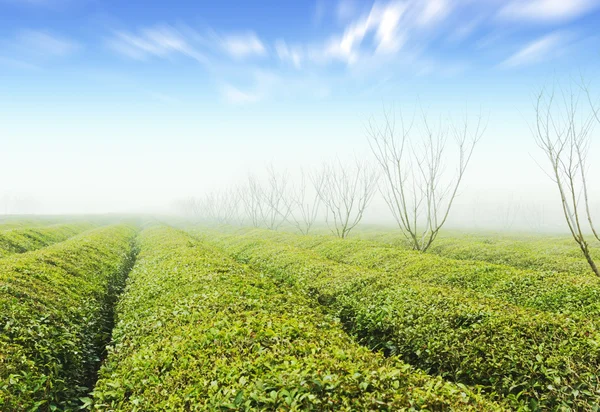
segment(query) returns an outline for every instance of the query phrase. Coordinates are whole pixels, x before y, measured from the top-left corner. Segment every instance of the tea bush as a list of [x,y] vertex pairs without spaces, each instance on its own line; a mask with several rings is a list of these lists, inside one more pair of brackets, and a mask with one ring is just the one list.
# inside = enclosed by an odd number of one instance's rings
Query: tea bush
[[[529,270],[542,271],[555,271],[583,275],[593,275],[581,252],[570,236],[531,235],[525,234],[476,234],[450,233],[439,237],[427,252],[429,253],[460,260],[477,260]],[[369,240],[402,248],[409,248],[401,234],[397,232],[388,232],[379,230],[371,232],[359,230],[355,232],[358,238]],[[600,243],[592,241],[590,245],[592,255],[600,260]]]
[[65,241],[34,252],[2,258],[0,276],[0,411],[75,410],[81,403],[80,398],[89,393],[112,323],[112,308],[133,259],[133,241],[137,231],[129,226],[120,225],[92,230]]
[[0,231],[0,258],[15,253],[23,253],[29,251],[36,250],[67,239],[77,234],[81,233],[94,227],[94,225],[89,223],[79,223],[75,224],[61,224],[44,227],[25,228]]
[[365,410],[495,410],[500,407],[482,400],[467,389],[421,373],[396,359],[386,359],[354,343],[341,329],[339,323],[316,308],[315,304],[288,286],[278,286],[272,279],[235,262],[213,248],[200,243],[185,233],[167,227],[155,227],[143,231],[140,237],[140,253],[117,311],[117,323],[107,361],[103,366],[94,393],[93,408],[97,410],[123,411],[220,410],[317,410],[346,411]]
[[[417,279],[408,279],[404,273],[368,269],[327,260],[310,251],[263,239],[264,235],[259,231],[243,235],[228,235],[211,232],[202,237],[227,251],[240,262],[248,263],[280,280],[296,285],[340,317],[349,332],[365,345],[393,354],[430,373],[461,383],[481,385],[491,397],[504,399],[514,408],[546,409],[565,408],[592,410],[600,403],[600,384],[598,376],[600,369],[600,333],[593,322],[516,306],[504,301],[486,298],[472,291],[424,284]],[[420,254],[420,259],[428,259],[427,255]]]
[[485,296],[504,300],[517,305],[553,312],[593,319],[600,314],[600,280],[592,274],[578,275],[545,271],[523,270],[508,266],[494,264],[478,261],[458,260],[415,251],[405,250],[370,241],[346,239],[342,240],[331,236],[301,236],[264,230],[249,231],[245,230],[240,233],[279,241],[288,244],[311,250],[326,258],[343,263],[386,272],[400,277],[438,286],[448,286],[475,291]]

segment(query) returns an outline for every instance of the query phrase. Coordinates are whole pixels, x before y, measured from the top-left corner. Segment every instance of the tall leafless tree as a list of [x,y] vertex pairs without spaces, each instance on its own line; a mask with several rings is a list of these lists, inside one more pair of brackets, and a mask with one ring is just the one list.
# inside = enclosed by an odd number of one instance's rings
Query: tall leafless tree
[[253,227],[265,227],[272,230],[277,230],[288,218],[291,212],[289,197],[290,186],[289,181],[289,177],[287,173],[278,173],[272,165],[267,166],[267,176],[266,181],[262,182],[254,175],[248,175],[247,184],[238,190],[238,201],[242,204],[246,216]]
[[535,100],[535,110],[536,120],[532,130],[536,142],[546,157],[551,169],[546,173],[555,184],[560,195],[562,208],[566,222],[572,236],[595,274],[600,276],[599,271],[590,252],[589,246],[585,234],[583,213],[587,218],[587,222],[594,236],[599,240],[598,233],[595,229],[591,215],[589,202],[587,174],[588,170],[587,158],[589,151],[590,137],[598,111],[592,106],[592,111],[581,106],[581,90],[576,92],[572,87],[568,89],[561,88],[558,94],[554,88],[550,89],[545,88],[540,91]]
[[362,220],[365,210],[372,199],[377,187],[378,173],[366,162],[356,159],[353,164],[347,165],[339,161],[332,163],[325,163],[320,171],[313,179],[314,186],[327,211],[326,220],[332,232],[340,238],[346,238],[352,229]]
[[530,229],[537,232],[541,231],[544,228],[546,211],[544,205],[536,204],[529,204],[526,208],[526,212],[525,216]]
[[261,215],[263,223],[269,230],[277,230],[288,218],[291,212],[289,200],[289,176],[286,171],[279,174],[271,163],[267,168],[267,180],[262,191],[262,200]]
[[299,183],[292,189],[289,202],[290,215],[289,219],[300,232],[305,235],[309,233],[317,219],[321,208],[322,202],[319,193],[321,190],[322,180],[314,176],[311,179],[302,169]]
[[197,198],[193,197],[189,197],[184,199],[176,201],[174,205],[176,209],[177,209],[184,215],[191,217],[195,219],[200,219],[201,215],[201,210],[200,203]]
[[[600,242],[600,232],[597,231],[594,225],[592,218],[587,181],[585,174],[586,174],[587,170],[582,170],[582,179],[586,209],[586,213],[590,227],[595,238]],[[600,122],[600,104],[593,101],[591,94],[589,84],[582,81],[581,85],[586,94],[593,116],[599,124]],[[585,146],[578,149],[578,154],[579,158],[586,159],[589,146],[589,140]]]
[[240,203],[239,194],[236,190],[229,190],[225,189],[208,193],[203,200],[203,206],[208,219],[219,224],[230,224],[234,222],[238,215],[239,201]]
[[252,175],[248,175],[246,185],[241,186],[238,190],[239,198],[243,207],[245,216],[246,216],[250,224],[254,227],[260,227],[262,220],[262,208],[263,190],[258,179]]
[[[371,119],[367,126],[367,134],[371,148],[383,172],[385,183],[382,193],[402,233],[415,250],[426,251],[434,241],[447,219],[475,147],[483,135],[487,126],[480,113],[473,127],[467,114],[459,126],[441,121],[435,127],[422,110],[418,119],[414,115],[410,121],[406,121],[400,111],[398,118],[394,112],[384,108],[382,123]],[[453,137],[457,145],[458,164],[453,177],[446,172],[444,161],[448,156],[447,143],[449,135]],[[416,120],[421,120],[421,129],[415,126]]]

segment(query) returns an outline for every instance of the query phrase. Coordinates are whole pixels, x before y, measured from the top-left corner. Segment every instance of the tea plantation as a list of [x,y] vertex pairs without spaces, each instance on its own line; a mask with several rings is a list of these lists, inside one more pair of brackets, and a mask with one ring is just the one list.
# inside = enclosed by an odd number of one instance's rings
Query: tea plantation
[[0,230],[0,410],[5,411],[253,411],[464,410],[471,411],[520,410],[596,411],[600,404],[600,281],[584,269],[564,238],[488,238],[445,235],[427,254],[408,249],[392,232],[365,230],[348,239],[246,228],[172,225],[150,219],[143,221],[67,221],[42,224],[15,221]]

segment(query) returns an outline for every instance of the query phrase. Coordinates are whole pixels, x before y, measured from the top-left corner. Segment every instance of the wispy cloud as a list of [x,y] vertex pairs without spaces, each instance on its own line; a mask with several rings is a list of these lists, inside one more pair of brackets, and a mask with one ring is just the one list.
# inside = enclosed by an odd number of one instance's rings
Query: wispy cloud
[[216,54],[224,54],[235,59],[241,59],[253,56],[263,56],[267,54],[266,48],[254,32],[220,35],[213,31],[207,31],[207,34],[203,35],[188,27],[183,26],[179,27],[164,24],[142,29],[137,32],[115,31],[112,37],[106,41],[109,48],[126,57],[138,60],[145,60],[149,58],[170,58],[178,55],[188,57],[206,65],[216,58]]
[[17,34],[15,41],[15,46],[25,53],[46,56],[66,56],[72,54],[80,48],[79,44],[71,40],[45,31],[31,30],[23,30]]
[[226,53],[235,58],[244,58],[252,56],[263,56],[267,54],[266,48],[256,34],[252,32],[248,32],[248,33],[228,35],[220,39],[221,46]]
[[513,68],[540,62],[548,59],[559,54],[563,51],[564,47],[572,37],[564,32],[556,32],[544,36],[526,45],[514,54],[505,60],[500,65],[501,68]]
[[256,93],[245,92],[234,86],[230,84],[226,84],[222,86],[221,93],[223,98],[227,103],[234,104],[242,104],[253,103],[257,102],[261,100],[261,96]]
[[292,47],[288,46],[284,40],[278,39],[275,44],[275,49],[280,59],[285,62],[291,62],[296,68],[300,68],[302,63],[303,56],[303,52],[300,47]]
[[504,18],[513,19],[554,22],[557,21],[567,21],[584,15],[600,6],[599,0],[513,0],[499,10],[499,16]]
[[144,29],[137,33],[132,33],[121,31],[115,32],[114,36],[107,41],[109,48],[127,57],[134,59],[143,60],[151,57],[166,58],[175,55],[181,55],[189,57],[202,63],[207,63],[207,58],[194,47],[190,43],[186,38],[182,32],[168,25],[163,25]]
[[34,70],[41,70],[46,63],[57,59],[69,57],[83,47],[78,43],[65,37],[43,30],[20,30],[12,37],[0,42],[0,49],[2,53],[0,56],[0,66],[13,69]]
[[34,64],[29,63],[18,59],[8,58],[0,56],[0,66],[9,67],[7,68],[22,70],[36,70],[34,71],[40,70],[40,67]]
[[172,105],[182,103],[179,99],[169,95],[162,93],[150,91],[146,91],[147,95],[151,98],[155,100],[168,105]]
[[357,61],[359,57],[361,44],[366,35],[371,31],[375,31],[375,38],[374,43],[376,50],[385,51],[394,51],[398,49],[403,42],[403,34],[399,30],[399,25],[400,19],[406,10],[406,6],[401,3],[395,3],[384,6],[374,5],[369,14],[350,24],[341,37],[332,38],[326,47],[325,54],[333,57],[337,57],[345,60],[349,63],[353,63]]
[[[381,78],[391,79],[401,74],[450,77],[459,75],[475,67],[517,68],[550,59],[574,46],[573,37],[565,22],[593,11],[599,5],[600,0],[386,0],[372,1],[341,0],[334,2],[316,0],[314,23],[323,23],[316,37],[287,39],[277,32],[273,38],[261,37],[253,30],[225,32],[210,28],[193,29],[188,26],[157,25],[134,31],[114,31],[107,43],[111,49],[126,57],[139,60],[189,58],[200,62],[214,82],[216,90],[224,101],[234,104],[249,104],[290,93],[305,94],[314,91],[314,96],[329,95],[334,88],[351,82],[367,89]],[[549,34],[525,44],[515,44],[515,38],[520,40],[531,31],[521,21],[546,21]],[[498,50],[504,50],[505,55],[498,57]],[[586,33],[577,33],[580,39]],[[510,56],[497,64],[506,55]]]
[[391,55],[399,51],[408,43],[413,47],[423,41],[423,33],[445,19],[452,11],[451,3],[447,0],[410,0],[408,1],[392,1],[385,3],[375,2],[368,12],[350,21],[346,26],[343,33],[331,36],[320,51],[313,48],[311,55],[316,61],[331,59],[340,60],[352,65],[364,58],[369,59],[378,54]]

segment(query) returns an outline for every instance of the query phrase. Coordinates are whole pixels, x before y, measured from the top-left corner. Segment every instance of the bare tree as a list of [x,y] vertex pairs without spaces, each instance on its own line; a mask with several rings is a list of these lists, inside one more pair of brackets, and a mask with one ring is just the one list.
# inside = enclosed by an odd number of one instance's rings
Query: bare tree
[[511,194],[503,203],[498,206],[496,215],[499,217],[501,230],[510,231],[513,227],[519,216],[521,211],[521,205],[517,203],[514,199],[514,194]]
[[313,179],[314,186],[327,211],[326,218],[327,223],[334,234],[341,238],[346,238],[350,232],[362,219],[366,208],[372,200],[377,186],[378,174],[368,163],[355,159],[354,164],[349,166],[344,165],[339,160],[335,163],[325,163],[320,171]]
[[[587,219],[593,234],[596,239],[600,242],[600,236],[593,223],[591,211],[586,175],[587,171],[584,167],[581,171],[581,175],[583,187]],[[591,96],[589,84],[582,81],[581,85],[587,96],[593,117],[600,123],[600,105],[594,102]],[[583,159],[584,163],[589,149],[589,140],[578,147],[578,158]]]
[[[469,118],[466,114],[460,125],[445,124],[441,120],[435,128],[423,111],[420,118],[422,124],[421,130],[415,130],[415,116],[407,122],[400,111],[398,124],[394,111],[383,109],[383,122],[379,123],[371,119],[367,126],[367,133],[372,150],[382,170],[386,184],[382,191],[383,196],[391,211],[402,233],[415,250],[426,251],[436,238],[447,219],[475,147],[483,135],[487,126],[479,114],[474,129],[470,124]],[[458,164],[454,176],[449,178],[445,170],[444,160],[447,156],[447,143],[449,135],[453,137],[458,149]],[[420,135],[418,139],[413,138],[415,134]]]
[[[322,202],[319,193],[321,190],[322,180],[318,178],[307,178],[306,173],[302,170],[299,184],[293,188],[290,198],[290,206],[289,204],[290,215],[289,219],[302,234],[307,235],[310,231],[318,217]],[[310,187],[309,180],[312,180],[314,193],[309,193]]]
[[272,164],[267,167],[267,181],[262,191],[262,198],[261,217],[264,225],[271,230],[276,230],[287,220],[291,213],[290,204],[288,199],[289,179],[287,172],[277,173]]
[[237,218],[238,212],[238,206],[240,201],[238,192],[234,190],[221,190],[217,191],[211,192],[203,197],[202,204],[206,218],[211,221],[221,224],[231,224]]
[[200,203],[197,198],[193,197],[188,197],[188,198],[176,201],[174,205],[182,214],[195,218],[199,218],[201,215],[201,210]]
[[526,216],[527,222],[532,230],[539,232],[544,228],[546,211],[544,205],[534,204],[529,204],[526,209]]
[[238,193],[240,199],[246,216],[253,227],[260,227],[262,215],[262,200],[263,196],[262,191],[263,190],[257,178],[250,174],[247,179],[246,185],[239,188]]
[[255,175],[249,175],[245,186],[238,190],[238,198],[252,226],[257,227],[263,226],[272,230],[277,230],[288,218],[291,212],[289,197],[289,177],[287,173],[278,173],[272,165],[267,166],[267,177],[266,182],[262,183]]
[[[571,234],[595,274],[600,277],[600,273],[590,253],[589,245],[584,234],[582,213],[586,214],[588,222],[594,236],[600,240],[593,224],[590,211],[587,184],[587,156],[589,152],[590,135],[592,130],[597,112],[585,110],[580,107],[581,92],[575,92],[572,88],[568,90],[561,89],[557,100],[555,89],[548,90],[544,87],[536,97],[535,106],[536,121],[532,129],[536,143],[545,155],[551,167],[550,171],[546,173],[556,185],[560,196],[564,216]],[[580,198],[583,191],[583,200]]]

